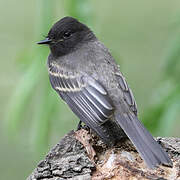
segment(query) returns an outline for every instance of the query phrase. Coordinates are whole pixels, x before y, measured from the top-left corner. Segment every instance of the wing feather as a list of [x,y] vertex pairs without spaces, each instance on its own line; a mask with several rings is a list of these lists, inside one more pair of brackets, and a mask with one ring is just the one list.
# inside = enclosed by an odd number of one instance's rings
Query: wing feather
[[105,123],[112,114],[114,109],[111,101],[106,90],[104,88],[100,83],[91,77],[87,75],[81,75],[78,73],[73,74],[75,75],[71,75],[67,73],[65,74],[61,68],[61,70],[57,67],[54,66],[53,68],[49,68],[49,73],[50,81],[52,86],[60,95],[63,98],[73,111],[82,121],[91,126],[96,126]]
[[134,97],[132,92],[127,83],[123,75],[122,75],[119,71],[115,73],[115,75],[117,78],[119,85],[119,86],[123,92],[124,98],[124,99],[127,103],[132,111],[133,111],[136,116],[137,116],[137,105]]

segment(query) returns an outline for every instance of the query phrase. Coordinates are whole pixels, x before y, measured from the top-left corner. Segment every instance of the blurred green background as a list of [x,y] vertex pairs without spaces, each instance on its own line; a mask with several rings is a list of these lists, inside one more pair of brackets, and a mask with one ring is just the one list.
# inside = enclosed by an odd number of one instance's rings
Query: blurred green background
[[153,0],[149,1],[139,0],[134,1],[128,0],[111,1],[107,0],[44,0],[22,1],[0,0],[0,8],[1,12],[0,23],[0,44],[1,54],[0,77],[1,81],[0,86],[0,111],[1,115],[0,128],[0,179],[12,179],[17,180],[24,179],[32,172],[39,160],[43,158],[50,148],[60,140],[60,138],[70,130],[76,128],[78,120],[61,100],[56,93],[50,86],[46,65],[46,61],[49,51],[48,47],[36,46],[36,42],[44,38],[53,24],[61,18],[68,15],[76,17],[83,22],[89,25],[101,41],[108,47],[118,63],[129,84],[132,89],[138,105],[139,117],[154,136],[180,136],[180,123],[179,119],[180,111],[180,85],[179,81],[180,73],[180,0],[171,1],[167,0]]

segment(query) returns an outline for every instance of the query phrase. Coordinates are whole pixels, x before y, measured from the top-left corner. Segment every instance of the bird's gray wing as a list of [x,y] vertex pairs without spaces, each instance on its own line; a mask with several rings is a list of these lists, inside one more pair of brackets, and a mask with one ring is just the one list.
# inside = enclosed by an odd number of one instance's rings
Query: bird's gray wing
[[106,122],[107,118],[108,120],[112,114],[114,109],[110,98],[109,97],[107,92],[101,84],[90,76],[85,74],[81,75],[77,73],[72,74],[63,72],[64,71],[56,66],[49,68],[49,73],[50,81],[52,86],[59,94],[63,99],[70,107],[72,110],[80,119],[82,121],[87,125],[94,130],[103,138],[107,138],[109,136],[105,133],[106,129],[102,130],[100,129],[103,128],[102,124]]
[[133,111],[136,116],[137,116],[137,105],[134,97],[132,92],[127,83],[124,77],[121,73],[120,71],[117,71],[115,74],[116,77],[120,88],[123,92],[123,98],[129,106],[132,111]]

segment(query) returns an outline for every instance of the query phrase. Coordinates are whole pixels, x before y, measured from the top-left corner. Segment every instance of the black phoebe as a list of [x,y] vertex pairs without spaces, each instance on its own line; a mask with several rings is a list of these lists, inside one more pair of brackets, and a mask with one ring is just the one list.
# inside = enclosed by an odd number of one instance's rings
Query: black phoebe
[[51,52],[48,58],[48,68],[50,81],[52,86],[64,101],[68,104],[71,109],[80,119],[80,120],[97,133],[106,144],[111,145],[117,142],[124,136],[124,132],[132,142],[150,169],[153,168],[160,164],[172,166],[172,163],[168,155],[158,143],[154,140],[152,136],[138,119],[137,114],[137,106],[131,90],[128,85],[118,66],[106,47],[100,42],[88,27],[72,17],[65,17],[54,24],[45,40],[39,42],[38,44],[48,44],[50,48]]

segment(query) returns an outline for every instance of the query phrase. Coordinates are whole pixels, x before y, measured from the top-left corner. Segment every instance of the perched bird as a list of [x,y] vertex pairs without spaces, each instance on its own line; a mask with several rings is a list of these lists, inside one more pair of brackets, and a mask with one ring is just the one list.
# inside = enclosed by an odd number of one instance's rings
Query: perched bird
[[88,27],[72,17],[65,17],[53,25],[48,34],[46,39],[37,43],[40,44],[48,44],[51,52],[48,58],[48,68],[51,85],[60,96],[68,105],[71,109],[79,118],[83,122],[100,136],[100,137],[107,145],[113,145],[126,135],[132,142],[149,168],[154,168],[161,164],[172,166],[172,163],[168,155],[152,136],[138,119],[137,114],[137,106],[131,90],[128,85],[118,66],[108,50],[96,37],[92,31]]

